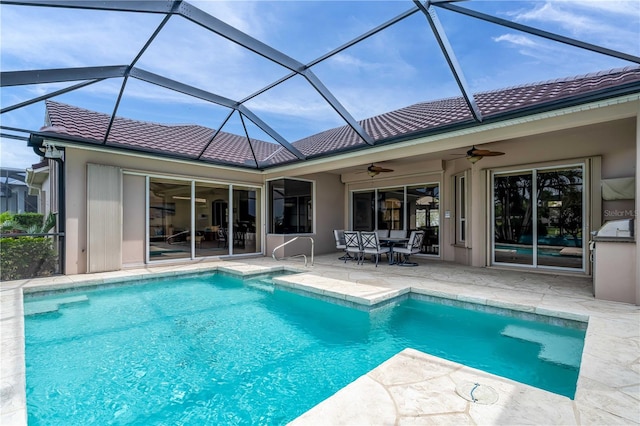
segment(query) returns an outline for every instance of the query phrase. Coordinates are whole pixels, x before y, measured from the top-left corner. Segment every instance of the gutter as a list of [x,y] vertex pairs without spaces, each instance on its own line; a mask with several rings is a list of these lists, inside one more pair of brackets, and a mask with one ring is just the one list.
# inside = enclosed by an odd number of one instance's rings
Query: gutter
[[[66,227],[66,201],[65,178],[64,155],[56,158],[52,158],[58,165],[57,188],[58,227],[57,231],[61,239],[61,243],[59,252],[60,260],[60,272],[62,275],[66,275],[66,241],[65,237]],[[39,157],[43,157],[47,158],[41,149],[44,149],[44,139],[33,134],[31,134],[27,143]],[[61,148],[61,149],[64,154],[64,148]]]

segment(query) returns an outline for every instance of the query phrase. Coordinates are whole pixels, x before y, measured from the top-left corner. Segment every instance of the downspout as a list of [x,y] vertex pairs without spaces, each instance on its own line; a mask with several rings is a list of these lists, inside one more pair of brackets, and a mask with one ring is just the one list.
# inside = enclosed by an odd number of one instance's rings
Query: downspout
[[[57,164],[58,175],[57,178],[57,187],[58,229],[58,233],[63,235],[59,236],[61,240],[59,255],[60,257],[60,273],[65,276],[66,270],[66,242],[65,238],[66,224],[66,215],[65,176],[65,171],[63,157],[61,158],[48,158],[54,160]],[[39,157],[47,158],[41,149],[43,149],[44,139],[41,137],[31,135],[28,144]],[[64,148],[58,149],[64,153]]]

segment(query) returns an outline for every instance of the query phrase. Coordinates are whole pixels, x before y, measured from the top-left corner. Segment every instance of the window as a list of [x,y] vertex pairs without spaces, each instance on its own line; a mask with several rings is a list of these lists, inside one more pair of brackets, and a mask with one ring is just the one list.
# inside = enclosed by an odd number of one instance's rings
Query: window
[[269,182],[270,225],[269,230],[270,233],[280,234],[313,233],[313,182],[289,179],[280,179]]
[[455,222],[456,244],[464,245],[466,241],[467,227],[467,223],[466,219],[467,213],[467,203],[466,174],[462,174],[455,177],[455,217],[456,221]]

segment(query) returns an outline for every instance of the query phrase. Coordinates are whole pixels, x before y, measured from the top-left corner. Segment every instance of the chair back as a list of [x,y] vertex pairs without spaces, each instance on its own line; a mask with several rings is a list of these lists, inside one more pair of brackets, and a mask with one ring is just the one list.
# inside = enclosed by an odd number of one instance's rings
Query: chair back
[[360,250],[362,246],[361,243],[360,233],[357,231],[344,231],[345,243],[347,249],[351,248]]
[[407,248],[410,248],[412,252],[416,253],[421,251],[421,248],[424,237],[424,231],[412,231],[410,235],[409,240],[407,244]]
[[391,238],[405,238],[406,236],[406,231],[404,230],[391,230],[389,236]]
[[218,239],[221,240],[226,240],[227,236],[226,232],[224,228],[219,228],[218,231]]
[[415,231],[416,234],[412,248],[417,249],[419,250],[417,251],[421,251],[422,247],[422,245],[425,233],[424,231]]
[[360,235],[363,249],[370,249],[379,250],[380,246],[377,232],[361,232]]
[[377,230],[376,232],[379,238],[384,238],[389,237],[389,230],[387,229],[383,229],[381,230]]
[[345,246],[345,243],[344,230],[334,230],[333,229],[336,246],[336,247],[341,246]]

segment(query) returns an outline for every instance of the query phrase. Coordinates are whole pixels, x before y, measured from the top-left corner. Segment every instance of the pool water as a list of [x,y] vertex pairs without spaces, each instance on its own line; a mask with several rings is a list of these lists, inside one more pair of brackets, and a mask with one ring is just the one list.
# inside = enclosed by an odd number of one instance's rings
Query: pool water
[[28,419],[30,425],[112,424],[171,425],[232,424],[285,424],[402,350],[410,347],[573,398],[585,331],[474,311],[420,300],[407,299],[368,311],[354,309],[273,288],[265,279],[246,280],[215,274],[133,285],[25,297],[25,325]]

